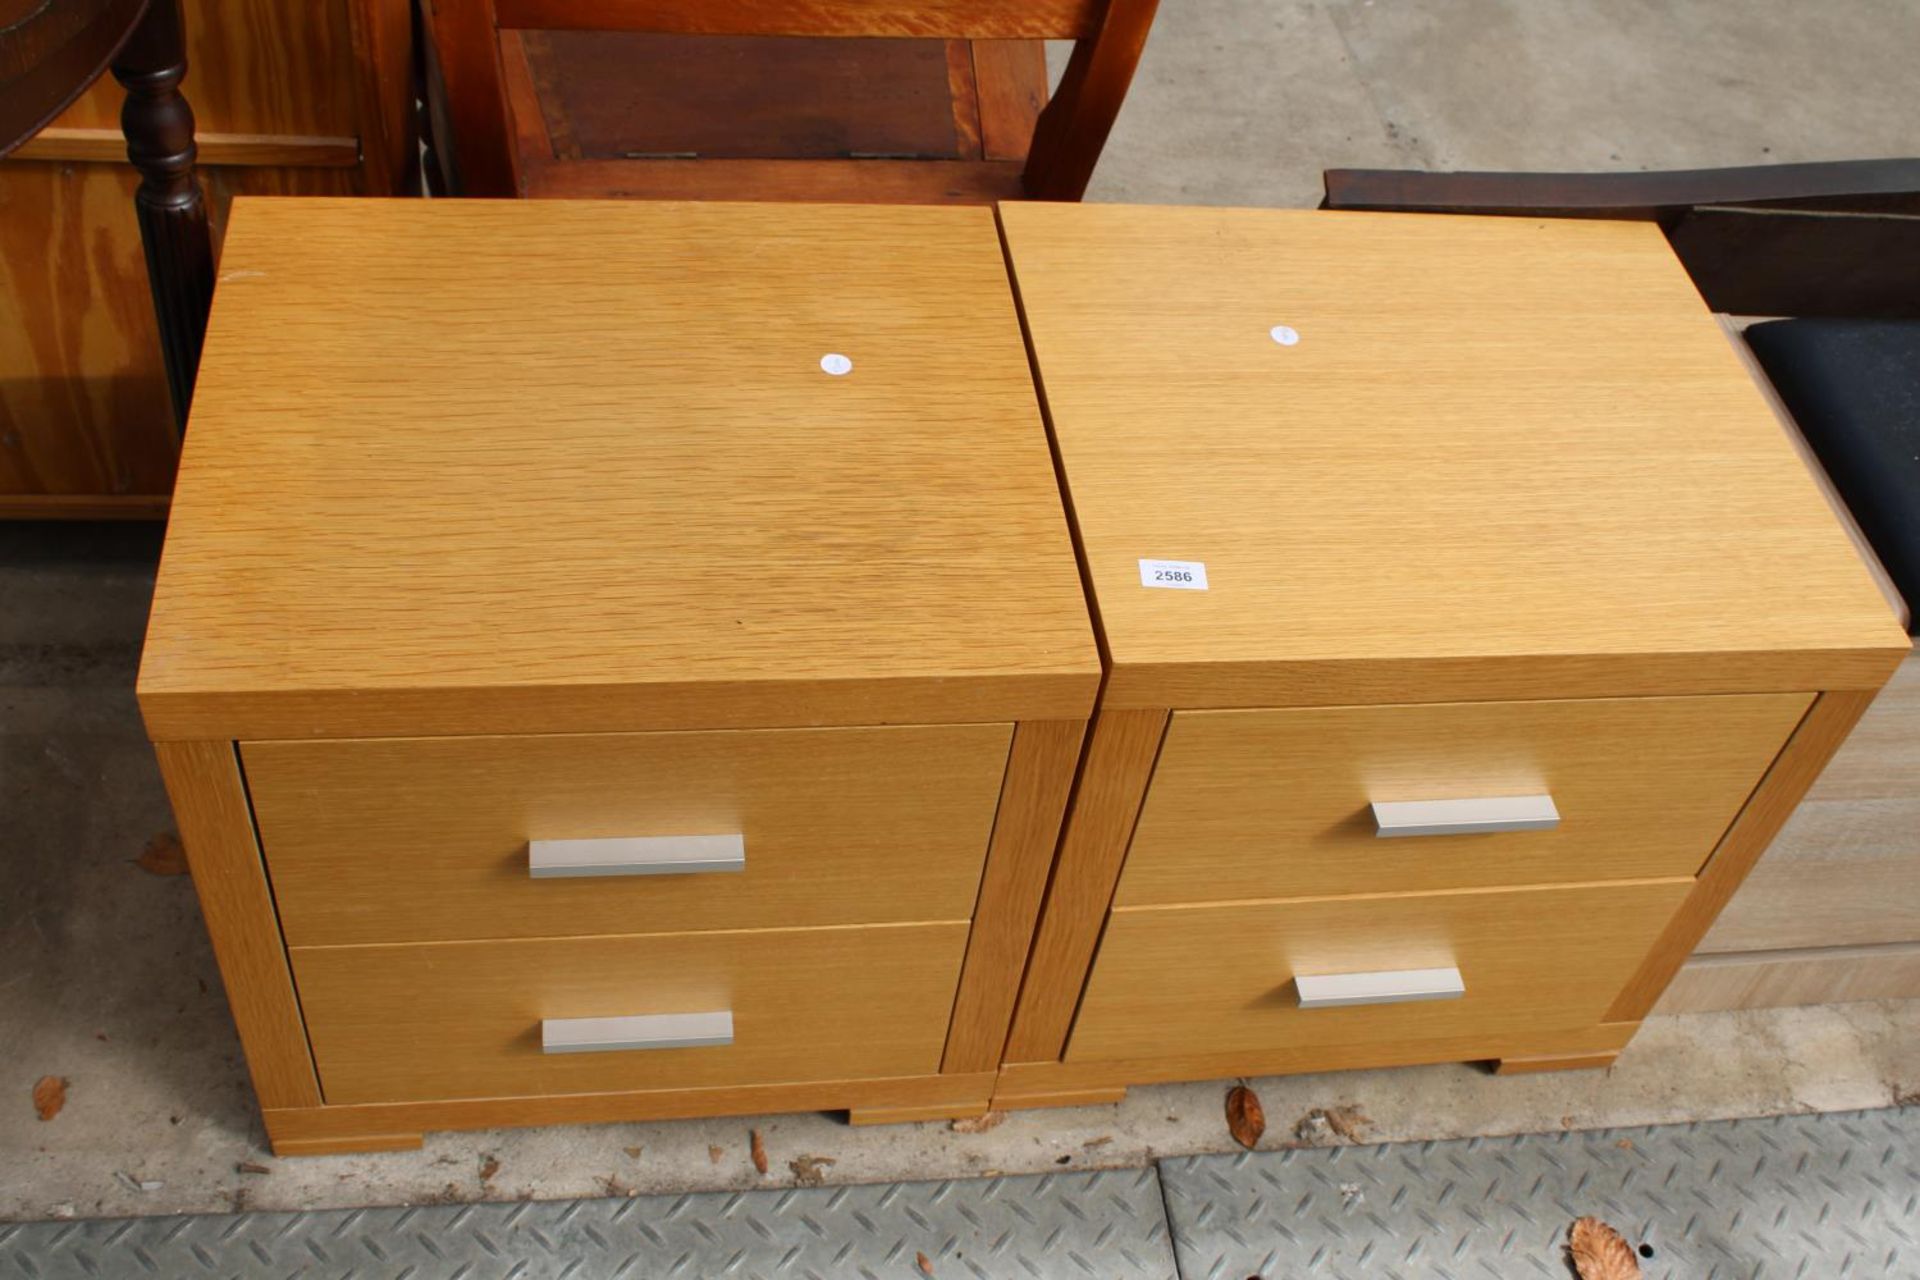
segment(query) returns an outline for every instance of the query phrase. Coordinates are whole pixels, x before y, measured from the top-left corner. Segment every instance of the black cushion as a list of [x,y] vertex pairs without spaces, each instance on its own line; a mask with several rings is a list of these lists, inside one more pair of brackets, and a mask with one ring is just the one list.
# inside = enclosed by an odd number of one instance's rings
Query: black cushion
[[1794,319],[1753,325],[1745,331],[1750,345],[1908,604],[1920,612],[1920,321]]

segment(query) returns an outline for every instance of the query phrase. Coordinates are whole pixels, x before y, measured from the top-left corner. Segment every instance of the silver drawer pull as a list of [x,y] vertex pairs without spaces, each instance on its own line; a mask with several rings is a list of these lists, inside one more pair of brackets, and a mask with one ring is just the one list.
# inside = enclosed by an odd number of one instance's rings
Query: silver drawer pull
[[659,875],[744,871],[745,865],[744,836],[737,834],[717,835],[554,840],[529,841],[529,874],[534,878],[594,876]]
[[725,1046],[733,1042],[733,1019],[730,1011],[594,1018],[548,1019],[541,1020],[542,1050],[547,1054]]
[[1377,838],[1468,834],[1555,829],[1560,821],[1558,812],[1550,794],[1430,801],[1372,802]]
[[1455,999],[1465,995],[1464,983],[1458,967],[1309,976],[1296,974],[1295,981],[1299,1008],[1303,1009]]

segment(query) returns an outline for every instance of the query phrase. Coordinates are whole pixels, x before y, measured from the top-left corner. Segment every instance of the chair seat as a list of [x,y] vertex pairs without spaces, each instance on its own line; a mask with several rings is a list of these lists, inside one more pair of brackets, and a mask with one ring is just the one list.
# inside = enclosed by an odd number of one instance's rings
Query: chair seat
[[524,194],[582,197],[982,200],[1018,195],[1018,169],[1047,90],[1043,45],[1032,41],[692,37],[629,32],[508,30],[500,35]]
[[1920,321],[1887,320],[1795,319],[1755,324],[1746,330],[1747,341],[1909,606],[1920,605]]

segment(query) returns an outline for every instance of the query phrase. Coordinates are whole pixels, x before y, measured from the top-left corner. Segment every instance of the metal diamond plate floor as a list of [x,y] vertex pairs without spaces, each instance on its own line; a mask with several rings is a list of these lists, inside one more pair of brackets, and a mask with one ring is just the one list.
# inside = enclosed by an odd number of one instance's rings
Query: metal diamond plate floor
[[0,1224],[0,1280],[124,1277],[349,1280],[543,1280],[793,1277],[808,1280],[1116,1280],[1452,1280],[1570,1276],[1562,1251],[1568,1223],[1588,1213],[1609,1220],[1643,1248],[1646,1280],[1913,1280],[1920,1275],[1920,1107],[1544,1136],[1265,1152],[1162,1160],[1156,1169],[823,1189],[350,1211]]
[[250,1214],[0,1225],[0,1277],[40,1280],[215,1277],[321,1280],[702,1280],[842,1280],[1001,1280],[1169,1280],[1175,1273],[1159,1184],[1151,1168],[1105,1172],[805,1190],[323,1212]]
[[1920,1275],[1920,1107],[1551,1135],[1169,1159],[1160,1166],[1184,1280],[1450,1280],[1570,1276],[1562,1248],[1570,1220],[1586,1214],[1605,1218],[1641,1248],[1647,1280],[1746,1280],[1797,1277],[1909,1280]]

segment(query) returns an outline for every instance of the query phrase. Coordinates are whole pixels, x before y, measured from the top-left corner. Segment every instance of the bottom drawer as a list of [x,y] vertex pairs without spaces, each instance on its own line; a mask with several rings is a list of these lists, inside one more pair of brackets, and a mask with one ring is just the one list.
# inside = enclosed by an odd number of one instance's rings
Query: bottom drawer
[[[1113,1061],[1320,1046],[1360,1046],[1445,1037],[1496,1037],[1597,1024],[1693,886],[1691,878],[1581,886],[1120,909],[1110,918],[1066,1052],[1068,1062]],[[1303,1009],[1296,977],[1348,977],[1333,993],[1406,994],[1407,1001]],[[1465,994],[1447,999],[1430,998],[1445,980],[1388,975],[1456,968]]]
[[[685,1088],[934,1074],[938,1072],[968,929],[956,923],[291,949],[294,971],[327,1104]],[[731,1043],[690,1047],[618,1048],[558,1053],[543,1052],[543,1021],[723,1013],[731,1014]],[[674,1038],[685,1026],[648,1025],[639,1038]],[[548,1033],[580,1032],[577,1024]]]

